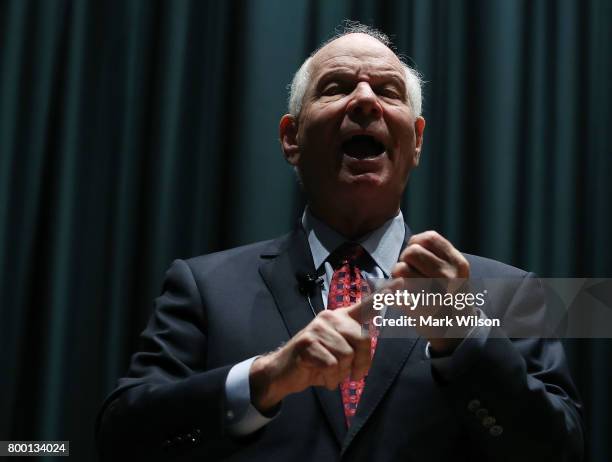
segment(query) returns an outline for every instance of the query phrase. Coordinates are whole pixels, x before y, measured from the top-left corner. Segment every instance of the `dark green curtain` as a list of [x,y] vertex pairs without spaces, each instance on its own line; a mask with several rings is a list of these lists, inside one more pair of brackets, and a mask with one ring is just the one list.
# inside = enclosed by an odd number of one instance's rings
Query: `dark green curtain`
[[[412,175],[403,212],[414,230],[437,229],[463,250],[491,257],[550,276],[612,276],[611,211],[612,3],[607,0],[525,1],[385,1],[117,1],[2,0],[0,12],[0,440],[69,439],[74,460],[94,460],[93,423],[101,401],[123,373],[159,291],[164,271],[173,260],[279,235],[294,226],[303,203],[290,168],[281,159],[276,126],[285,109],[287,84],[304,57],[346,17],[384,29],[424,75],[427,127],[422,166]],[[611,429],[612,345],[610,340],[567,341],[568,358],[587,407],[590,460],[612,460]]]

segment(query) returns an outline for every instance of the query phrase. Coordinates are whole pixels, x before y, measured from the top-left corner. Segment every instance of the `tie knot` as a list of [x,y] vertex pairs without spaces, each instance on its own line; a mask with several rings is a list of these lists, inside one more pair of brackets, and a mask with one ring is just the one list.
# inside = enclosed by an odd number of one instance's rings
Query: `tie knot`
[[367,253],[359,243],[348,242],[343,244],[339,247],[330,255],[329,259],[334,268],[347,264],[355,265],[367,255]]

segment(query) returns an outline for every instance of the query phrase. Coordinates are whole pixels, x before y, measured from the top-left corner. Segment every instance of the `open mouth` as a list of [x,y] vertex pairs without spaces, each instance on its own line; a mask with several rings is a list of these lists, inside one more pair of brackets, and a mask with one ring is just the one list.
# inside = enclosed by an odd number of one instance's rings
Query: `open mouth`
[[373,158],[382,154],[385,150],[385,146],[376,140],[373,136],[367,135],[357,135],[350,138],[342,143],[342,150],[344,154],[357,159]]

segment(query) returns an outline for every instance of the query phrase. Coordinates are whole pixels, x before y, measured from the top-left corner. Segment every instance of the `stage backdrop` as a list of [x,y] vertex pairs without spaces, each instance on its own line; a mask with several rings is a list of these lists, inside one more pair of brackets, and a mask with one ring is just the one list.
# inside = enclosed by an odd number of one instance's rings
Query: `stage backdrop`
[[[414,231],[437,229],[463,250],[502,260],[550,276],[612,276],[611,211],[612,3],[607,0],[569,1],[290,1],[55,1],[3,0],[0,9],[0,439],[69,439],[77,460],[94,460],[93,427],[99,404],[125,370],[170,261],[279,235],[294,226],[303,204],[291,170],[282,160],[277,138],[277,122],[285,110],[286,86],[303,59],[344,18],[359,19],[393,35],[400,50],[424,74],[427,127],[421,167],[412,175],[403,210]],[[575,378],[586,402],[591,460],[611,460],[611,341],[568,341],[568,352]]]

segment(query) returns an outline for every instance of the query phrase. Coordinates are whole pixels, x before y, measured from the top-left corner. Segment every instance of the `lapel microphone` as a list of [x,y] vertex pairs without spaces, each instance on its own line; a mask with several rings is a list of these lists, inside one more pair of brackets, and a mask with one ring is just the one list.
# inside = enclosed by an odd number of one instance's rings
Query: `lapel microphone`
[[315,293],[316,289],[318,285],[323,286],[323,276],[317,276],[316,273],[306,273],[301,271],[297,271],[295,275],[296,279],[298,283],[298,291],[307,298],[308,303],[314,316],[316,317],[317,313],[312,303],[311,298]]

